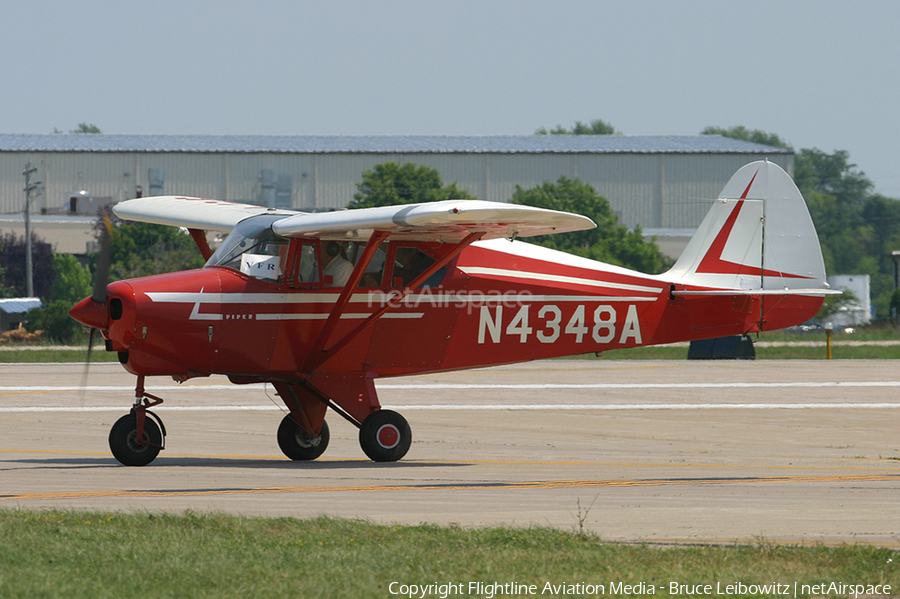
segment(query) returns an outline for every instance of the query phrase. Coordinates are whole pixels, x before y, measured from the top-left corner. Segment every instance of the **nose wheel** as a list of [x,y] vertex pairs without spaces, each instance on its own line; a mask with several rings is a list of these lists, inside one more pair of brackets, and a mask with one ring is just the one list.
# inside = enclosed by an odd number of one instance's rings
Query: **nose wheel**
[[125,466],[145,466],[154,460],[162,448],[162,442],[163,436],[160,428],[152,418],[145,418],[143,429],[140,439],[138,437],[138,417],[135,410],[120,418],[113,426],[109,435],[109,446],[115,458]]
[[109,446],[114,457],[122,464],[128,466],[144,466],[153,461],[164,447],[165,427],[159,417],[147,408],[163,403],[162,399],[144,391],[144,376],[139,376],[135,392],[135,402],[130,412],[116,421],[109,433]]
[[400,460],[408,452],[412,440],[410,427],[405,418],[392,410],[378,410],[366,417],[359,430],[359,440],[361,448],[370,459],[377,462],[390,462]]

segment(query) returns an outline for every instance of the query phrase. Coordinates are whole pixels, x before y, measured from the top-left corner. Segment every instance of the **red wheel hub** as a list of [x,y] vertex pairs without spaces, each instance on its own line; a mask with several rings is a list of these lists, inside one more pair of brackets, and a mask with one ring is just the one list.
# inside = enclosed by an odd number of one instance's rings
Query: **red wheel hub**
[[401,437],[399,429],[392,424],[386,424],[378,429],[376,436],[378,442],[384,449],[391,449],[398,445]]

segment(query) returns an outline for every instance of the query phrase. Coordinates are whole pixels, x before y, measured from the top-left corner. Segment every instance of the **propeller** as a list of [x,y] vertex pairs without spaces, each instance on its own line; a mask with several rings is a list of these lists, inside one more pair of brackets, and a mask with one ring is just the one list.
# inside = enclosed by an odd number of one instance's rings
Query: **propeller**
[[101,217],[104,226],[100,228],[99,242],[100,246],[93,280],[92,295],[72,308],[70,315],[77,320],[86,324],[90,327],[85,368],[82,383],[82,389],[86,386],[89,367],[95,336],[98,330],[97,323],[108,323],[107,290],[109,275],[111,255],[110,240],[113,230],[113,226],[107,209],[103,209]]

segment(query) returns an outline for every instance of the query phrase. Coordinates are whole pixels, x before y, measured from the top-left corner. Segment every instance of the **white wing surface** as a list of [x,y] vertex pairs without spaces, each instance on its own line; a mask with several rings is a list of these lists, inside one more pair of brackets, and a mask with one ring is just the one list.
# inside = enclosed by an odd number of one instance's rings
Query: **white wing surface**
[[518,238],[596,228],[595,223],[589,218],[575,214],[519,205],[473,200],[447,200],[438,202],[348,210],[324,213],[300,213],[275,222],[272,226],[275,233],[282,236],[338,239],[349,238],[368,238],[375,230],[391,232],[391,239],[457,242],[471,233],[484,232],[483,240],[498,238]]
[[277,210],[264,207],[209,199],[177,196],[158,196],[128,200],[117,204],[112,209],[120,219],[212,231],[230,232],[237,223],[251,216],[265,213],[291,215],[298,214],[293,211]]
[[174,196],[158,196],[125,201],[115,205],[112,212],[123,219],[196,229],[229,232],[240,220],[260,214],[276,214],[286,216],[272,225],[275,234],[288,237],[343,239],[366,239],[376,230],[390,232],[392,238],[412,240],[455,242],[472,233],[484,232],[482,239],[525,237],[596,228],[594,222],[585,216],[527,206],[475,200],[448,200],[438,202],[314,213],[281,210],[209,199]]

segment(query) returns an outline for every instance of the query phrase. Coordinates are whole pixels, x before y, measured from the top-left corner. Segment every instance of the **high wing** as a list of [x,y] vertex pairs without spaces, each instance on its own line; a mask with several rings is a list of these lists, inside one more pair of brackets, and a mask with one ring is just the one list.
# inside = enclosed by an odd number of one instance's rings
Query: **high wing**
[[426,241],[458,242],[473,233],[483,233],[481,239],[525,237],[596,228],[595,223],[589,218],[575,214],[519,205],[473,200],[448,200],[436,202],[317,213],[302,213],[208,199],[171,196],[162,196],[130,200],[118,204],[112,209],[116,215],[124,219],[196,229],[229,232],[240,220],[260,214],[284,214],[286,218],[276,221],[272,228],[276,234],[286,237],[298,237],[367,240],[375,230],[390,233],[391,238]]
[[484,233],[480,239],[527,237],[595,228],[595,223],[589,218],[575,214],[519,205],[475,200],[447,200],[438,202],[369,208],[336,212],[298,214],[273,223],[273,229],[276,234],[288,237],[369,238],[375,230],[390,233],[392,239],[412,239],[424,241],[458,242],[471,233]]
[[230,232],[237,223],[249,217],[264,213],[292,215],[295,211],[278,210],[259,206],[229,202],[211,199],[177,196],[155,196],[128,200],[117,204],[112,208],[115,215],[122,219],[203,230]]

